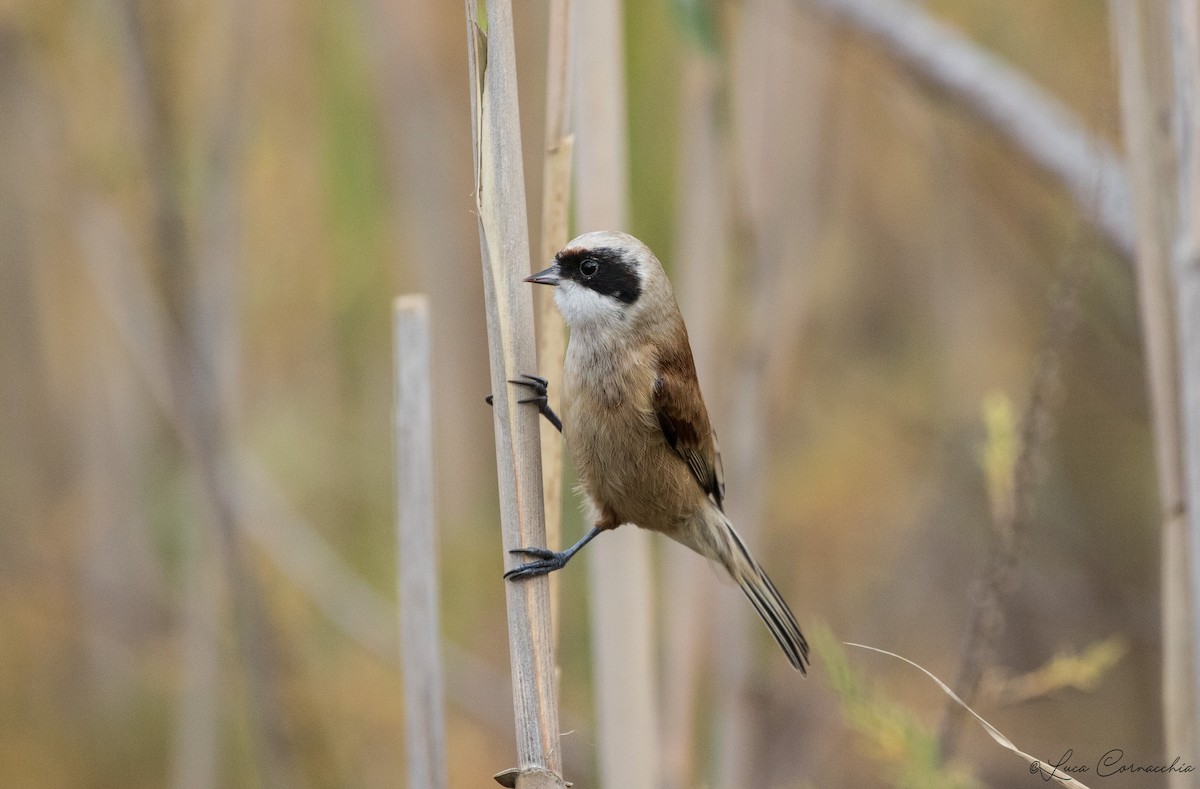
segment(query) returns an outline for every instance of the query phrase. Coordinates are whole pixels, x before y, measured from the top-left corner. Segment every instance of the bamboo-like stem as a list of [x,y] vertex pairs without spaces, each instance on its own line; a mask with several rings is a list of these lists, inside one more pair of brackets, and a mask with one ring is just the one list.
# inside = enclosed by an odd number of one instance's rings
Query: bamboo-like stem
[[[543,157],[543,198],[539,268],[546,264],[568,240],[569,205],[573,140],[569,133],[569,0],[550,0],[547,73],[546,118]],[[538,330],[537,353],[539,374],[549,381],[549,406],[561,415],[561,383],[565,352],[565,326],[554,304],[554,289],[538,287],[535,291]],[[541,422],[541,444],[547,547],[557,551],[562,543],[563,447],[561,437],[548,421]],[[558,577],[552,574],[550,579],[552,619],[555,645],[558,637]]]
[[[1192,607],[1189,601],[1182,408],[1180,400],[1175,308],[1170,263],[1175,207],[1172,185],[1165,177],[1173,168],[1170,132],[1158,120],[1170,112],[1168,26],[1165,4],[1146,4],[1109,0],[1110,25],[1118,62],[1125,151],[1133,193],[1138,242],[1135,268],[1159,490],[1162,537],[1161,544],[1162,635],[1164,734],[1167,755],[1192,752],[1195,731],[1195,707],[1192,672],[1196,654],[1189,634]],[[1188,776],[1173,774],[1167,778],[1172,789],[1193,785]]]
[[431,356],[428,301],[422,294],[399,297],[394,303],[393,318],[395,367],[394,434],[397,516],[397,564],[400,637],[406,720],[406,763],[409,786],[439,789],[446,786],[445,731],[440,641],[438,619],[437,557],[433,505],[433,452],[431,418]]
[[[545,545],[538,415],[536,407],[518,404],[508,380],[535,368],[535,354],[531,288],[522,281],[530,269],[518,110],[512,10],[509,0],[487,2],[487,36],[477,26],[477,0],[466,0],[476,194],[488,332],[502,535],[506,567],[520,561],[508,551],[525,546]],[[502,775],[520,788],[563,787],[555,686],[548,579],[544,577],[505,583],[519,767]]]
[[[724,146],[718,114],[722,84],[717,60],[697,47],[686,57],[683,68],[678,191],[680,203],[675,245],[677,259],[688,263],[676,267],[676,288],[687,325],[701,390],[711,393],[718,380],[719,340],[724,297],[725,264],[728,251],[728,203],[723,160]],[[711,572],[702,559],[685,551],[671,550],[664,559],[664,589],[663,753],[664,786],[677,789],[699,785],[696,767],[696,703],[702,670],[712,656],[712,605],[715,589]]]
[[[601,785],[626,789],[658,787],[659,763],[655,643],[652,616],[655,609],[652,584],[649,533],[628,526],[606,535],[589,547],[594,679],[596,692],[598,760]],[[575,4],[572,15],[576,83],[574,111],[576,183],[587,187],[576,189],[576,224],[579,231],[628,229],[628,163],[622,5],[620,0],[589,0]]]
[[[734,212],[739,234],[749,242],[743,262],[751,284],[747,292],[729,300],[728,308],[745,311],[749,325],[747,333],[728,345],[736,388],[736,407],[722,409],[728,419],[721,419],[727,486],[727,512],[744,538],[754,544],[761,533],[767,492],[767,429],[764,392],[764,344],[773,337],[758,330],[770,320],[771,296],[780,266],[778,234],[786,225],[772,223],[769,214],[781,205],[777,185],[802,147],[795,145],[796,118],[783,108],[795,95],[795,84],[785,100],[770,88],[770,74],[803,72],[795,68],[796,43],[787,36],[790,10],[771,0],[755,0],[743,4],[731,45],[732,168],[736,194]],[[751,784],[755,737],[753,705],[750,696],[753,690],[753,633],[745,605],[727,595],[716,611],[716,630],[727,636],[715,659],[714,785]]]
[[1189,635],[1193,689],[1191,713],[1191,752],[1195,752],[1200,716],[1200,0],[1174,0],[1169,4],[1173,45],[1175,145],[1177,172],[1177,225],[1172,247],[1172,267],[1176,285],[1180,391],[1184,424],[1183,451],[1185,460],[1184,497],[1185,528],[1189,554],[1191,622]]
[[880,41],[891,54],[921,79],[945,92],[987,123],[1038,166],[1058,180],[1074,200],[1081,213],[1092,218],[1105,237],[1130,260],[1134,257],[1135,237],[1128,181],[1115,153],[1060,102],[1001,59],[981,49],[921,8],[919,4],[894,0],[813,0],[812,5]]

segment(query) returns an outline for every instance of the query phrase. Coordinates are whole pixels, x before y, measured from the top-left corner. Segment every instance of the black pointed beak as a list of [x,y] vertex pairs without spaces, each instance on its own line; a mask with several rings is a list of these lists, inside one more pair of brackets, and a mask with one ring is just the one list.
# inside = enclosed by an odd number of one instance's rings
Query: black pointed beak
[[557,261],[548,268],[525,278],[524,282],[557,286],[561,280],[561,271]]

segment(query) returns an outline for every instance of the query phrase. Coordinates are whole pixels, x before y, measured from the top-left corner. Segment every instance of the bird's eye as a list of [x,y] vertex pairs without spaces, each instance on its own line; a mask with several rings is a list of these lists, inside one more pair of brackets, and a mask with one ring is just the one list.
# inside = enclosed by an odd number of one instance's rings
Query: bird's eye
[[589,278],[593,276],[597,273],[599,266],[598,261],[593,258],[586,258],[580,265],[580,272],[584,277]]

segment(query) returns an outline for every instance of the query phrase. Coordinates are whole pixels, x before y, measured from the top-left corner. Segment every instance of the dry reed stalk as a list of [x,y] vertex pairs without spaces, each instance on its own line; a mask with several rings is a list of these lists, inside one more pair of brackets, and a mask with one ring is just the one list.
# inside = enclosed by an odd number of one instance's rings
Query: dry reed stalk
[[[1109,0],[1110,23],[1119,73],[1124,141],[1138,231],[1135,268],[1160,499],[1163,685],[1162,689],[1166,754],[1191,753],[1195,735],[1195,647],[1193,643],[1192,604],[1188,591],[1187,530],[1182,411],[1175,297],[1170,266],[1176,213],[1175,192],[1167,177],[1174,167],[1171,133],[1158,122],[1171,112],[1169,26],[1166,5]],[[1184,775],[1172,774],[1168,780],[1172,789],[1193,785]]]
[[[603,785],[631,789],[658,787],[659,762],[655,644],[653,634],[654,595],[651,580],[650,534],[628,526],[606,535],[588,549],[600,779]],[[579,230],[625,230],[628,226],[628,165],[622,5],[619,0],[591,0],[575,4],[572,15],[575,68],[574,110],[576,182],[588,187],[576,189],[576,223]]]
[[1187,516],[1186,530],[1189,555],[1191,620],[1190,627],[1193,691],[1191,715],[1193,748],[1195,743],[1200,712],[1200,544],[1200,0],[1172,0],[1169,7],[1173,48],[1175,147],[1177,174],[1177,224],[1172,246],[1172,267],[1175,278],[1177,305],[1179,368],[1184,431],[1182,435],[1185,466],[1183,513]]
[[[570,0],[551,0],[549,7],[546,112],[543,158],[543,190],[540,256],[545,265],[569,239],[569,206],[573,141],[568,129],[570,76],[569,69]],[[535,293],[538,332],[537,353],[539,374],[549,381],[549,405],[557,413],[561,413],[561,383],[566,344],[564,323],[554,304],[554,289],[538,288]],[[547,420],[541,422],[541,444],[547,547],[558,551],[562,543],[563,445],[561,437]],[[558,638],[558,575],[550,574],[552,622],[555,646]]]
[[[734,214],[738,236],[746,241],[741,253],[750,286],[729,300],[726,310],[745,313],[749,327],[726,347],[734,368],[730,377],[737,383],[718,395],[727,488],[727,513],[745,539],[757,546],[766,509],[767,434],[764,391],[764,344],[770,337],[757,330],[772,316],[763,314],[780,265],[767,251],[776,245],[781,227],[771,225],[782,197],[774,187],[793,167],[799,147],[790,145],[795,135],[795,116],[788,111],[793,92],[785,99],[779,96],[769,75],[782,73],[803,74],[796,67],[794,45],[787,35],[790,9],[770,0],[756,0],[743,5],[731,46],[730,64]],[[755,708],[752,700],[755,632],[743,602],[725,594],[716,610],[715,630],[727,635],[715,656],[714,785],[723,786],[752,784],[756,738]],[[781,120],[784,128],[771,128]],[[787,139],[790,147],[779,145]]]
[[[680,113],[679,216],[675,247],[676,258],[688,264],[675,267],[676,288],[687,325],[702,392],[714,392],[718,377],[718,361],[725,349],[718,349],[723,310],[725,269],[729,239],[725,153],[719,111],[722,84],[719,61],[696,46],[683,63],[682,104]],[[696,704],[701,675],[712,656],[712,602],[715,590],[710,569],[703,560],[687,551],[671,550],[665,558],[663,587],[664,596],[663,747],[663,778],[666,786],[677,789],[699,785],[696,764]]]
[[396,298],[393,311],[395,375],[394,435],[397,517],[397,559],[400,642],[404,688],[408,786],[440,789],[446,785],[445,727],[438,608],[436,529],[433,508],[433,450],[431,420],[431,356],[428,301],[423,295],[413,295]]
[[[508,380],[535,370],[535,354],[531,288],[522,281],[529,272],[529,247],[518,113],[512,8],[509,0],[491,0],[486,7],[488,34],[479,29],[477,0],[466,0],[476,196],[488,332],[502,535],[506,566],[519,562],[509,551],[520,547],[545,545],[545,534],[537,408],[516,403],[520,397]],[[544,577],[505,583],[519,766],[498,776],[499,781],[526,789],[563,786],[556,698],[548,579]]]

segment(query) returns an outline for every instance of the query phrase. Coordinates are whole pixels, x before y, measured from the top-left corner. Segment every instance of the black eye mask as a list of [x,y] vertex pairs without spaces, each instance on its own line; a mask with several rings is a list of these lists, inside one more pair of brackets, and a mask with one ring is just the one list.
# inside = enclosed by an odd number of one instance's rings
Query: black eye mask
[[597,248],[585,250],[565,250],[558,259],[562,277],[571,280],[600,294],[617,300],[627,305],[635,303],[641,294],[641,283],[634,264],[625,260],[620,251],[612,248]]

